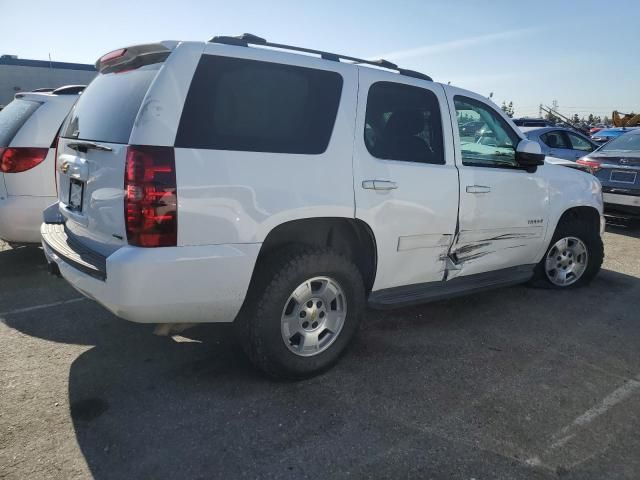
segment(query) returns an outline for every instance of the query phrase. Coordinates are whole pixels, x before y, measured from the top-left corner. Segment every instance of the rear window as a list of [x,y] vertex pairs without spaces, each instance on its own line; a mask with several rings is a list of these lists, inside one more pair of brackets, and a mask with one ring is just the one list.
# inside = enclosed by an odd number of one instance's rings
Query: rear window
[[640,133],[627,133],[622,135],[615,138],[599,149],[600,152],[609,151],[626,151],[635,152],[640,157]]
[[39,102],[17,99],[8,104],[5,108],[0,111],[0,147],[7,147],[10,143],[18,131],[26,122],[42,103]]
[[69,138],[117,143],[128,143],[134,122],[148,88],[158,72],[161,62],[132,70],[98,75],[83,92],[72,110],[64,127],[62,136]]
[[199,62],[184,107],[175,143],[177,147],[262,152],[301,154],[320,154],[326,150],[331,136],[338,108],[343,82],[341,75],[334,72],[266,62],[208,55],[204,55]]

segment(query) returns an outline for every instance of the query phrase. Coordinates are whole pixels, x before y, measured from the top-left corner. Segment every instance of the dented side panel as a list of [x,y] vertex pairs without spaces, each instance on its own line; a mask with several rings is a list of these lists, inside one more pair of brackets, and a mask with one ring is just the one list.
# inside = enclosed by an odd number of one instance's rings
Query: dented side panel
[[[452,116],[455,145],[455,155],[460,181],[459,221],[449,254],[450,261],[456,268],[447,272],[446,279],[537,263],[538,253],[544,244],[549,222],[550,198],[548,178],[539,171],[533,172],[507,167],[503,168],[496,164],[488,166],[466,165],[462,162],[460,133],[456,117]],[[448,104],[455,105],[455,95],[470,97],[494,110],[497,116],[502,116],[510,128],[510,122],[496,106],[481,96],[452,87],[446,86]],[[523,134],[513,127],[514,134],[523,139]]]
[[461,166],[460,171],[461,185],[481,184],[491,186],[490,192],[485,194],[475,194],[466,192],[461,187],[459,229],[451,246],[450,255],[453,261],[461,267],[458,275],[467,275],[528,264],[536,263],[537,255],[544,241],[549,215],[549,204],[548,183],[538,176],[523,171]]

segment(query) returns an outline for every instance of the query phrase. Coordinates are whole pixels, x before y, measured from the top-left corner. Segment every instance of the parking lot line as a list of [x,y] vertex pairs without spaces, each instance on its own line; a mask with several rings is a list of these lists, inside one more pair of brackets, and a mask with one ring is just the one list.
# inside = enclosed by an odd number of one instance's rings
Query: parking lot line
[[74,303],[85,300],[85,297],[77,297],[72,299],[56,302],[28,307],[17,309],[10,311],[4,312],[0,312],[0,317],[4,317],[4,316],[23,313],[52,307]]
[[579,416],[570,424],[561,429],[555,436],[560,438],[550,445],[550,449],[554,449],[562,446],[575,436],[575,433],[568,433],[572,430],[585,426],[598,417],[604,414],[613,407],[635,393],[640,386],[640,380],[632,379],[608,395],[597,405],[591,408]]

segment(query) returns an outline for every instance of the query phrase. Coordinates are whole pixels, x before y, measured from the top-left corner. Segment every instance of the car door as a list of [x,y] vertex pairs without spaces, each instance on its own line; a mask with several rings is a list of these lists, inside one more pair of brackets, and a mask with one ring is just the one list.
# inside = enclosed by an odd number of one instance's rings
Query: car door
[[457,273],[453,272],[448,277],[470,275],[536,263],[543,242],[548,214],[548,183],[539,173],[530,173],[519,167],[515,159],[515,150],[521,138],[500,112],[480,96],[452,87],[447,87],[448,103],[455,108],[454,122],[462,116],[472,116],[482,119],[486,124],[485,129],[492,131],[497,141],[495,146],[482,145],[459,138],[454,127],[456,161],[460,177],[459,227],[450,254],[458,268]]
[[576,160],[590,153],[595,150],[597,146],[585,138],[575,133],[569,132],[565,132],[568,138],[572,148],[573,156],[570,160]]
[[458,206],[458,173],[454,163],[453,134],[443,86],[434,83],[368,68],[359,67],[359,91],[354,146],[354,188],[356,205],[355,216],[369,225],[375,235],[378,257],[377,273],[373,290],[443,280],[447,253],[455,231]]
[[545,154],[553,157],[571,160],[575,160],[575,153],[565,131],[559,130],[551,130],[540,135],[540,139],[547,147]]

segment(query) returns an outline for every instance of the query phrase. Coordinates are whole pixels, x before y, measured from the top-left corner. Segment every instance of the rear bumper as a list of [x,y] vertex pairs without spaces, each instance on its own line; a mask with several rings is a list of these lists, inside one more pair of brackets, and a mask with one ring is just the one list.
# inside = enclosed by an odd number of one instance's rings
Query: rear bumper
[[53,229],[51,224],[42,224],[42,242],[47,260],[56,263],[62,276],[78,291],[101,304],[116,315],[127,320],[143,323],[182,323],[233,322],[244,300],[261,244],[239,244],[153,248],[123,247],[107,257],[102,257],[104,268],[100,269],[100,256],[79,247],[78,243],[68,239],[61,225]]
[[604,192],[603,195],[603,200],[605,204],[616,205],[629,206],[636,207],[640,208],[640,196],[609,193]]
[[43,211],[46,207],[57,201],[56,197],[16,196],[7,196],[0,199],[0,239],[10,242],[23,243],[40,243],[40,224],[42,223]]

